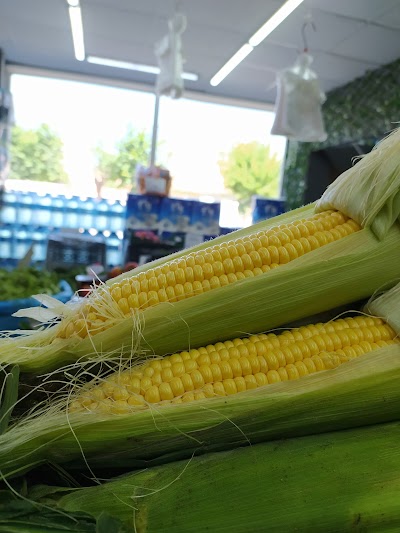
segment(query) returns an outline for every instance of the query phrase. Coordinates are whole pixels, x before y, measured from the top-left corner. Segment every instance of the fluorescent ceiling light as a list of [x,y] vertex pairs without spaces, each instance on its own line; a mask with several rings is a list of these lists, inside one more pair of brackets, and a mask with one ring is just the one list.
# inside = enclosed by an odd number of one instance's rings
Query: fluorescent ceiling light
[[75,0],[68,0],[69,6],[69,13],[75,56],[78,61],[83,61],[85,58],[85,53],[84,40],[82,18],[81,8],[78,2],[73,1]]
[[284,21],[304,0],[287,0],[278,11],[275,12],[265,23],[249,40],[245,45],[244,44],[213,77],[210,81],[211,86],[216,86],[235,68],[251,53],[254,48],[258,45]]
[[[139,64],[111,59],[94,56],[88,56],[87,60],[89,63],[116,68],[131,70],[153,74],[158,75],[160,71],[159,67],[143,64]],[[194,73],[182,72],[182,78],[186,80],[194,81],[198,81],[198,75]]]
[[215,75],[210,81],[211,86],[216,86],[237,66],[252,52],[253,48],[250,44],[247,43],[241,47]]
[[265,23],[249,40],[248,43],[254,47],[258,45],[271,33],[303,2],[303,0],[287,0],[277,12],[269,19]]

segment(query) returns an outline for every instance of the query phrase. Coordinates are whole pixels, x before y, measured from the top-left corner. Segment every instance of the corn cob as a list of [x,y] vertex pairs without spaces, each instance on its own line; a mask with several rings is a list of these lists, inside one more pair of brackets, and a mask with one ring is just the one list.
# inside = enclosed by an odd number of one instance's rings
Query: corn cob
[[[15,475],[46,461],[81,469],[89,462],[92,467],[140,467],[161,461],[188,457],[200,451],[215,451],[260,441],[396,420],[400,409],[400,348],[397,336],[398,331],[378,318],[364,316],[337,320],[324,324],[316,324],[275,335],[270,334],[238,339],[226,344],[221,343],[156,361],[149,361],[138,368],[140,379],[129,370],[82,386],[49,405],[37,414],[22,420],[0,437],[0,475]],[[152,385],[150,381],[161,364],[161,378],[176,379],[170,375],[185,363],[191,365],[193,372],[201,369],[207,376],[215,370],[219,358],[221,364],[229,363],[230,369],[247,369],[250,388],[238,394],[227,394],[233,391],[220,388],[202,400],[176,403],[179,397],[152,403],[157,397],[147,398],[146,408],[127,401],[131,396],[136,401],[143,392],[142,403]],[[377,316],[392,315],[391,324],[396,327],[399,310],[400,285],[371,303]],[[263,369],[268,377],[268,363],[276,370],[277,363],[280,376],[296,378],[257,387],[256,371]],[[181,397],[192,401],[191,391],[185,391]],[[310,374],[296,379],[306,367]],[[332,368],[322,372],[322,362]],[[298,371],[289,375],[288,368]],[[257,364],[253,355],[257,352]],[[261,367],[252,368],[252,363]]]
[[[214,241],[139,268],[128,276],[117,278],[114,283],[98,289],[87,303],[77,308],[64,306],[48,316],[61,317],[61,322],[39,332],[23,333],[20,338],[0,340],[0,363],[18,364],[23,372],[42,372],[84,359],[100,360],[112,353],[127,358],[145,352],[162,355],[221,341],[246,333],[256,333],[369,296],[385,284],[390,287],[395,279],[400,277],[400,228],[397,222],[400,209],[395,200],[400,184],[400,129],[375,149],[338,181],[346,191],[335,185],[334,195],[329,188],[318,204],[319,215],[310,222],[316,213],[313,205],[299,209]],[[333,220],[346,214],[338,226],[329,228]],[[303,225],[307,231],[315,234],[301,237]],[[366,215],[367,210],[375,216]],[[209,252],[210,245],[215,255]]]
[[144,407],[151,404],[188,402],[218,396],[226,396],[274,383],[296,379],[320,371],[334,368],[347,361],[381,347],[400,342],[392,328],[378,318],[357,317],[336,320],[326,324],[311,325],[277,335],[273,334],[263,334],[221,343],[172,355],[143,364],[139,367],[116,373],[82,394],[71,403],[70,411],[81,410],[120,413],[125,413],[137,407]]
[[[266,231],[260,231],[243,238],[236,239],[198,251],[138,274],[96,292],[83,307],[79,317],[73,316],[63,324],[58,333],[60,338],[68,338],[76,335],[83,338],[103,331],[118,318],[129,316],[136,310],[143,310],[164,302],[174,303],[242,280],[264,274],[305,254],[360,230],[360,225],[337,211],[327,211],[320,214],[288,224],[277,226]],[[111,307],[103,304],[111,296],[117,317],[107,317]]]
[[[109,316],[115,325],[83,339],[77,334],[64,340],[59,335],[66,323],[28,334],[24,333],[18,338],[0,340],[0,363],[19,364],[23,372],[41,372],[53,369],[84,358],[101,358],[104,354],[116,352],[120,356],[130,357],[135,347],[158,355],[185,350],[188,345],[197,347],[228,339],[245,332],[256,333],[369,296],[386,282],[389,287],[400,274],[400,228],[395,224],[381,243],[366,228],[307,253],[268,272],[227,285],[172,304],[166,302],[148,308],[129,317],[124,317],[118,305],[104,306],[115,310],[119,317]],[[285,221],[308,218],[314,207],[306,207],[285,216]],[[92,321],[88,311],[85,319],[94,331],[98,326],[97,318]],[[75,322],[80,311],[72,309],[73,318],[65,317],[67,322]],[[266,229],[272,222],[263,223]]]
[[97,518],[105,512],[121,520],[138,533],[179,533],[226,532],[245,533],[253,531],[332,533],[341,531],[394,532],[400,530],[400,510],[398,497],[400,489],[400,455],[398,443],[400,438],[400,423],[393,423],[255,445],[227,452],[210,454],[187,461],[177,462],[126,475],[99,486],[76,490],[71,493],[61,494],[57,502],[58,507],[68,512],[76,511],[88,513]]

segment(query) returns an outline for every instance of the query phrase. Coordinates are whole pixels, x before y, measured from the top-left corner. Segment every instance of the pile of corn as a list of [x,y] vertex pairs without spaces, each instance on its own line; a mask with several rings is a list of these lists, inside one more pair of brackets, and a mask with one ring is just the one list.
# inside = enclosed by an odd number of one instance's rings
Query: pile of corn
[[[55,530],[71,530],[120,532],[205,531],[395,531],[400,529],[399,481],[400,457],[397,448],[400,406],[400,276],[400,130],[396,131],[329,187],[319,202],[141,267],[96,289],[84,303],[73,307],[38,296],[48,309],[21,310],[20,315],[39,318],[46,322],[40,330],[0,339],[0,363],[3,374],[0,390],[0,475],[7,487],[23,475],[29,490],[24,495],[30,523],[37,524],[36,509],[50,510]],[[311,316],[353,302],[353,312],[319,321]],[[95,487],[76,489],[76,484],[112,474],[125,475]],[[13,531],[14,515],[0,505],[0,531]],[[46,479],[47,463],[62,473],[54,487],[54,475]],[[46,399],[37,403],[35,394],[45,391]],[[290,328],[289,323],[301,319],[304,325]],[[370,298],[363,310],[356,301]]]

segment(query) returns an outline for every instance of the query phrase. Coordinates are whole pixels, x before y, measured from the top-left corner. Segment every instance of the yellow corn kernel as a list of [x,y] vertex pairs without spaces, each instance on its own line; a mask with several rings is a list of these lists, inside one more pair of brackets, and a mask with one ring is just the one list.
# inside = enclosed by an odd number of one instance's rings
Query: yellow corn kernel
[[[356,317],[336,320],[328,323],[305,326],[278,334],[260,334],[226,341],[152,360],[133,369],[117,373],[107,378],[100,385],[87,388],[81,396],[71,401],[70,410],[81,410],[105,413],[126,413],[128,408],[146,408],[147,403],[174,402],[180,398],[186,402],[191,398],[198,399],[229,395],[281,381],[294,380],[313,373],[335,368],[351,359],[388,345],[400,342],[392,328],[379,319]],[[94,310],[86,309],[87,316]]]

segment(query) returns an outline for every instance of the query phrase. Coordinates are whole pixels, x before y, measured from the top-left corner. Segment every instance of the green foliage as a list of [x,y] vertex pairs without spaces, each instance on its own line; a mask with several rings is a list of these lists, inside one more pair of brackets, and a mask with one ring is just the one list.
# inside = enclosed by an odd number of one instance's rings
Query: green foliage
[[40,181],[59,183],[64,183],[68,182],[68,177],[63,167],[63,143],[59,136],[46,124],[42,124],[36,129],[24,129],[16,125],[12,131],[10,151],[11,155],[11,160],[10,179],[26,179]]
[[55,273],[39,270],[33,267],[17,269],[10,271],[4,269],[0,269],[0,302],[23,298],[28,298],[33,294],[46,294],[53,295],[60,292],[59,283],[59,279]]
[[224,178],[225,186],[232,191],[240,203],[240,209],[242,212],[249,208],[251,203],[251,197],[254,195],[260,195],[266,197],[276,196],[278,192],[279,175],[281,163],[274,153],[272,154],[269,147],[257,142],[252,142],[245,144],[239,144],[233,147],[231,151],[225,159],[219,161],[220,170]]
[[68,513],[37,504],[33,501],[26,499],[18,499],[10,490],[0,490],[0,533],[65,533],[69,532],[80,533],[95,533],[99,531],[96,527],[95,520],[90,516],[83,513]]
[[134,177],[137,163],[147,165],[150,151],[150,141],[144,131],[136,132],[130,127],[126,134],[118,143],[116,147],[117,149],[116,153],[111,153],[100,147],[96,148],[95,152],[97,159],[97,181],[101,181],[102,184],[114,187],[130,187],[135,184],[133,178]]

